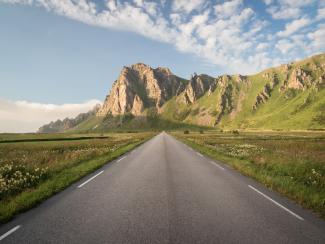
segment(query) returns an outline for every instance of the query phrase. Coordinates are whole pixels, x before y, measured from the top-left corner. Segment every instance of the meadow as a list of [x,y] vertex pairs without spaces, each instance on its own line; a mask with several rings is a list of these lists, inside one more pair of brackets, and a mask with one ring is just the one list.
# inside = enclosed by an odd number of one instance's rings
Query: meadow
[[0,221],[4,222],[8,220],[18,213],[24,211],[63,189],[82,177],[100,167],[104,164],[130,150],[141,143],[152,137],[154,133],[149,132],[145,133],[117,133],[96,135],[96,134],[75,135],[71,134],[45,134],[41,135],[33,134],[2,134],[0,137]]
[[227,164],[246,175],[251,177],[262,183],[271,189],[275,190],[297,202],[304,207],[312,210],[319,215],[325,218],[325,133],[317,132],[294,132],[290,133],[278,132],[240,132],[236,131],[222,132],[209,131],[207,132],[192,132],[190,131],[185,133],[181,132],[174,132],[173,135],[202,153],[212,158]]

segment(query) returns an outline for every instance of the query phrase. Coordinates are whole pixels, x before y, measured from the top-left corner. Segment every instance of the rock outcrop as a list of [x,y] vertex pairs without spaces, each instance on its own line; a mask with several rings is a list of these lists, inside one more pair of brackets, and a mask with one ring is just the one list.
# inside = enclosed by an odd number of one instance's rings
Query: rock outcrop
[[191,78],[182,95],[183,101],[184,103],[188,104],[192,104],[198,99],[205,94],[208,90],[210,94],[215,88],[215,79],[209,76],[205,75],[200,75],[194,74]]
[[186,85],[182,79],[176,76],[167,68],[163,68],[159,67],[154,69],[147,65],[140,63],[128,67],[124,67],[121,72],[118,79],[114,83],[110,93],[106,98],[102,107],[98,112],[96,116],[106,116],[107,114],[118,115],[127,113],[131,113],[136,116],[141,114],[145,108],[154,107],[158,109],[168,100],[182,92],[185,88]]
[[279,80],[277,74],[273,73],[265,73],[262,75],[267,81],[268,82],[264,85],[263,89],[256,97],[255,103],[253,104],[252,109],[255,110],[262,104],[267,102],[266,101],[271,97],[271,94],[275,86],[279,84]]
[[295,68],[297,69],[293,69],[293,70],[288,81],[287,86],[289,88],[298,89],[303,90],[304,89],[311,84],[311,78],[307,73],[306,71],[300,68]]

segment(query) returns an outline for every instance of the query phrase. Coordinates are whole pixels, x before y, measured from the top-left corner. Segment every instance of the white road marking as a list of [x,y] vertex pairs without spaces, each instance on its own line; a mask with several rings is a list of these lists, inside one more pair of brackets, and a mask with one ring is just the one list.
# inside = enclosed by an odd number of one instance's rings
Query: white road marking
[[296,214],[290,210],[274,200],[268,196],[258,190],[257,189],[250,185],[248,185],[249,187],[261,195],[275,204],[289,213],[300,220],[305,220],[302,217]]
[[4,234],[0,236],[0,241],[4,239],[11,234],[17,230],[22,226],[18,225],[17,226],[13,228]]
[[223,167],[212,161],[209,162],[213,164],[213,165],[218,167],[219,169],[224,170],[225,170]]
[[83,183],[78,186],[78,188],[80,188],[92,180],[96,177],[103,173],[105,171],[102,171],[98,173]]
[[125,156],[116,161],[119,162],[125,158],[127,157]]
[[205,157],[203,155],[197,152],[197,156],[198,155],[201,157]]

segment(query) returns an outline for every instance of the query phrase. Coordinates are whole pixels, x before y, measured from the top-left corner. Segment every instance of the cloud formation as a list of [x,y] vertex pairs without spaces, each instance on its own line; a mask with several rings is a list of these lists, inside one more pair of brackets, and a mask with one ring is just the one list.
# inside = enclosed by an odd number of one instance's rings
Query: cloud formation
[[80,113],[89,111],[97,104],[102,102],[95,100],[90,100],[86,102],[78,104],[64,104],[60,105],[48,104],[35,103],[24,101],[11,101],[0,98],[0,133],[7,132],[35,132],[41,126],[52,121],[59,119],[63,119],[67,117],[71,118],[74,117]]
[[154,1],[134,0],[104,0],[104,7],[93,0],[0,0],[0,2],[18,4],[25,4],[44,8],[48,11],[88,24],[105,28],[136,32],[142,36],[173,45],[178,51],[193,54],[212,64],[219,66],[226,72],[247,74],[259,71],[267,67],[301,58],[325,51],[325,46],[322,40],[325,19],[324,14],[324,3],[320,0],[267,0],[261,1],[267,11],[261,11],[241,0],[219,1],[197,0]]

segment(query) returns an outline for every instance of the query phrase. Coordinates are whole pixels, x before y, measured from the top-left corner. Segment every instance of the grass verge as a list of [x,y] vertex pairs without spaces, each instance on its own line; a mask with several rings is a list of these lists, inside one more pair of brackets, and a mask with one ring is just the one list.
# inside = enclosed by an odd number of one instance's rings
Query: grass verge
[[7,222],[13,218],[17,214],[27,210],[39,204],[53,195],[61,191],[66,188],[73,183],[77,181],[81,178],[101,167],[105,164],[115,159],[129,151],[148,140],[148,138],[141,141],[130,143],[119,148],[113,152],[108,153],[90,160],[87,160],[75,166],[68,168],[64,169],[60,172],[54,175],[50,178],[40,184],[36,187],[23,192],[15,196],[5,200],[0,201],[0,222],[3,223]]

